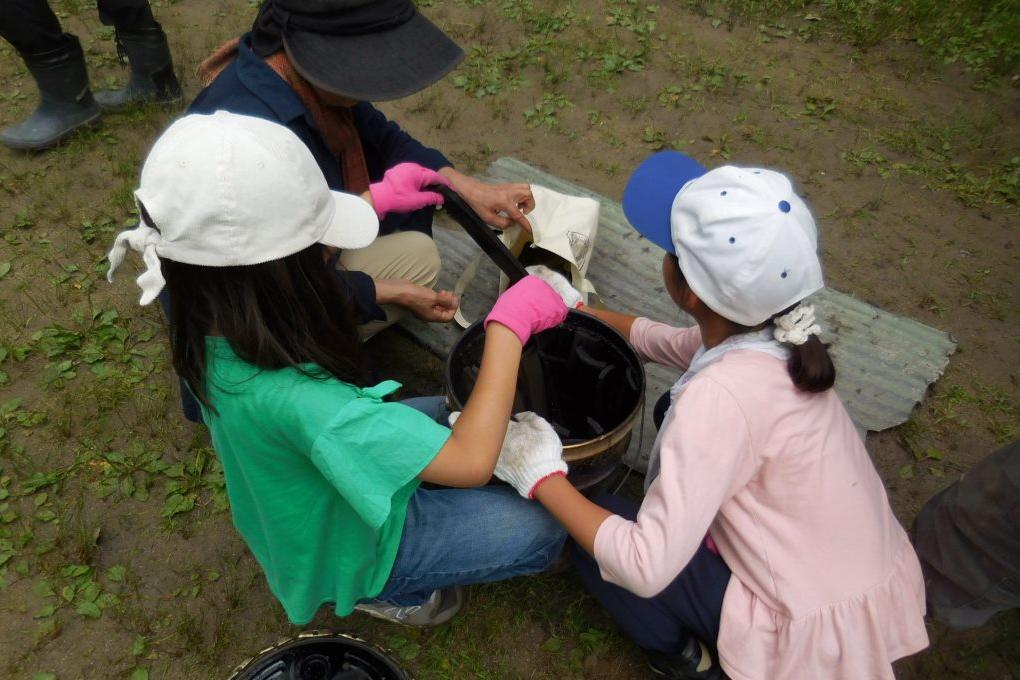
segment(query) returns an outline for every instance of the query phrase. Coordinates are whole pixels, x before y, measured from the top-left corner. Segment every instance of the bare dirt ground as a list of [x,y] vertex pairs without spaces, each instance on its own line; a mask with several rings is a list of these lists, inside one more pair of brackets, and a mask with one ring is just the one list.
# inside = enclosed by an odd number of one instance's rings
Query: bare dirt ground
[[[906,425],[869,437],[868,444],[900,520],[908,526],[923,502],[979,459],[1020,434],[1020,237],[1016,228],[1020,159],[1018,79],[988,77],[934,61],[914,45],[889,39],[865,51],[826,37],[809,11],[769,22],[735,21],[668,3],[439,0],[420,3],[469,53],[465,65],[438,85],[382,108],[422,140],[443,150],[460,168],[477,173],[498,156],[513,155],[610,196],[620,195],[630,169],[654,149],[677,148],[714,166],[728,162],[782,168],[795,177],[819,220],[828,284],[891,311],[953,333],[960,345],[948,369]],[[106,117],[102,125],[45,154],[0,154],[0,678],[218,678],[277,638],[295,633],[266,587],[259,570],[230,524],[222,478],[205,431],[181,421],[159,310],[139,307],[129,273],[107,285],[104,256],[116,231],[134,220],[131,194],[145,150],[177,111],[142,110]],[[641,656],[567,573],[472,588],[468,608],[450,624],[431,631],[404,630],[357,615],[340,620],[324,609],[311,627],[354,632],[389,648],[419,678],[646,678]],[[974,632],[954,633],[932,624],[930,650],[896,665],[903,678],[1014,678],[1020,675],[1020,619],[1015,611]],[[189,98],[198,91],[193,69],[217,44],[244,31],[254,14],[250,2],[155,2],[156,13],[167,29]],[[372,341],[379,371],[405,380],[407,394],[439,392],[442,364],[396,330]],[[55,2],[66,28],[81,37],[96,87],[126,77],[115,61],[110,31],[99,27],[92,2]],[[0,125],[19,121],[36,103],[36,88],[12,49],[0,45]]]

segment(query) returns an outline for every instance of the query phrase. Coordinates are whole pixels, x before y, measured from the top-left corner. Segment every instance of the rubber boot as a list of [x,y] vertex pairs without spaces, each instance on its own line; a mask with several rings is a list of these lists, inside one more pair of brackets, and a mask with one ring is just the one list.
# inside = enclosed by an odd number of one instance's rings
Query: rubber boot
[[79,41],[74,35],[64,34],[64,44],[54,50],[22,56],[40,91],[41,102],[32,115],[21,123],[4,129],[0,135],[0,143],[12,149],[39,150],[53,147],[72,132],[96,121],[102,114],[89,89],[84,55]]
[[172,59],[165,33],[160,25],[149,28],[139,29],[118,29],[116,35],[118,53],[128,61],[131,71],[130,80],[124,88],[96,93],[95,99],[103,109],[116,110],[142,103],[173,104],[182,100],[182,93],[179,83],[174,73]]

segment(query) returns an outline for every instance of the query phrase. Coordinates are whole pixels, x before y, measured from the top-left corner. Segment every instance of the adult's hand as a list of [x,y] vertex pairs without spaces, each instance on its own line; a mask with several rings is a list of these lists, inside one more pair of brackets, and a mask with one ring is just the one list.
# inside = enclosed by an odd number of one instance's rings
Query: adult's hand
[[454,189],[485,222],[497,228],[504,229],[516,223],[529,232],[533,229],[525,215],[534,209],[535,201],[529,184],[524,183],[504,184],[490,184],[481,182],[450,167],[445,167],[438,172],[452,183]]
[[377,303],[382,304],[395,304],[405,307],[418,318],[430,322],[445,323],[452,320],[459,306],[459,298],[454,292],[443,290],[438,291],[403,280],[376,280]]

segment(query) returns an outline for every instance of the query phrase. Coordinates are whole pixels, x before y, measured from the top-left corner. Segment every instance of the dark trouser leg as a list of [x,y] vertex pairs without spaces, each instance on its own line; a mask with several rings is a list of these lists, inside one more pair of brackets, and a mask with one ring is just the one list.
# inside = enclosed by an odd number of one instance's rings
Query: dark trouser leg
[[[587,589],[594,595],[622,629],[642,648],[667,655],[676,654],[682,651],[692,635],[714,649],[717,640],[723,599],[730,576],[730,571],[721,557],[711,552],[702,544],[692,560],[669,586],[653,598],[642,598],[616,585],[602,580],[596,561],[576,545],[572,544],[572,553],[577,570]],[[639,504],[635,501],[610,495],[595,499],[599,505],[631,521],[636,517]]]
[[131,30],[138,30],[159,27],[153,15],[148,0],[98,0],[97,4],[100,21],[105,25],[113,26],[120,30],[126,29]]
[[69,38],[65,36],[55,15],[45,0],[3,0],[0,4],[0,35],[12,45],[21,55],[47,52],[68,44]]

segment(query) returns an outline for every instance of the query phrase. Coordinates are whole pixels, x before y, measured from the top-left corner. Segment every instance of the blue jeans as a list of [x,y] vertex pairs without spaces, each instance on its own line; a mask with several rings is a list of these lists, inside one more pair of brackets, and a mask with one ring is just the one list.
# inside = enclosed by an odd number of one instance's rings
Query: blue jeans
[[[560,524],[537,503],[523,498],[511,487],[493,485],[470,489],[450,488],[419,488],[409,501],[402,540],[388,580],[377,599],[400,605],[413,605],[423,603],[436,588],[496,581],[519,575],[544,571],[560,554],[567,534]],[[404,401],[446,425],[448,413],[443,397],[422,397]]]

